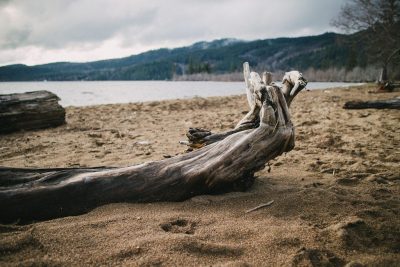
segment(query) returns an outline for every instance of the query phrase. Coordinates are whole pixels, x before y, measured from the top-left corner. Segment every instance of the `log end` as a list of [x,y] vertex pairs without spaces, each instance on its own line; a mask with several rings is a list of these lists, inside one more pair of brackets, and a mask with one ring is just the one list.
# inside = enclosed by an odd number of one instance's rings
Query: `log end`
[[66,123],[65,118],[65,109],[57,102],[60,100],[58,96],[48,91],[33,91],[35,92],[30,92],[15,94],[0,95],[0,135],[22,130],[30,130],[41,129],[60,126]]

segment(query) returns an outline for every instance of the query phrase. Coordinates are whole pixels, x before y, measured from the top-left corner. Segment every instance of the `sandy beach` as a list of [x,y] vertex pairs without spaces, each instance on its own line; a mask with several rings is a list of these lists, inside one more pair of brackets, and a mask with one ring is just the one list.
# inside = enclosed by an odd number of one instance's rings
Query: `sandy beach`
[[[296,128],[296,146],[294,150],[270,162],[270,166],[259,172],[254,186],[248,192],[234,192],[216,196],[203,195],[178,203],[152,203],[146,204],[118,203],[102,206],[86,214],[23,225],[0,225],[0,266],[39,266],[43,265],[80,266],[90,265],[129,266],[345,266],[399,266],[400,259],[400,110],[344,110],[342,105],[349,100],[387,99],[400,96],[400,92],[392,93],[368,94],[369,86],[349,88],[300,92],[291,107],[292,120]],[[51,129],[15,133],[0,136],[0,166],[27,167],[127,166],[161,159],[183,153],[186,148],[177,142],[186,139],[185,132],[189,127],[202,127],[217,132],[232,129],[248,110],[246,95],[237,96],[204,98],[66,108],[66,125]],[[244,211],[273,200],[272,205],[250,213]]]

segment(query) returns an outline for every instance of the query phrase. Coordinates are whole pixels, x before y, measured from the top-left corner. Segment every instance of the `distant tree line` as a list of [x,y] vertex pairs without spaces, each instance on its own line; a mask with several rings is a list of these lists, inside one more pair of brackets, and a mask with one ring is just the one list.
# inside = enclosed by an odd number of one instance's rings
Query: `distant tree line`
[[[233,73],[232,77],[242,71],[242,63],[247,61],[258,71],[266,70],[278,73],[295,69],[308,73],[313,80],[330,80],[334,81],[349,80],[357,81],[362,80],[371,80],[370,73],[376,70],[378,65],[372,62],[370,54],[361,42],[353,42],[357,33],[346,35],[331,33],[326,33],[321,35],[304,37],[267,39],[247,42],[237,40],[228,42],[224,39],[211,42],[201,42],[191,46],[173,49],[159,49],[123,58],[83,63],[61,62],[34,66],[14,65],[0,67],[0,81],[7,81],[78,80],[167,80],[202,79],[218,79],[223,76],[225,80]],[[389,63],[393,70],[389,74],[391,78],[400,80],[400,63],[395,60]]]
[[197,61],[192,58],[189,59],[188,70],[188,74],[205,73],[211,73],[211,67],[209,63],[207,62],[201,62]]

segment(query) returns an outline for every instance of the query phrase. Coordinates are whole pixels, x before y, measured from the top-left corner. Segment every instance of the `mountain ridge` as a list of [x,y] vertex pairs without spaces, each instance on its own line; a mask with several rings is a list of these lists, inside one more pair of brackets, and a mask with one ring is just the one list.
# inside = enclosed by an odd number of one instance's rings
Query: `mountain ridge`
[[95,80],[171,80],[175,76],[188,74],[205,73],[222,74],[240,71],[243,62],[247,60],[254,69],[267,69],[271,71],[287,71],[293,69],[305,70],[309,68],[320,69],[326,69],[334,67],[350,69],[359,66],[364,68],[367,64],[366,53],[362,47],[350,41],[352,36],[328,32],[320,35],[297,37],[283,37],[271,39],[263,39],[248,41],[231,38],[218,39],[209,42],[203,41],[187,46],[170,49],[166,48],[157,49],[125,57],[78,63],[74,62],[55,62],[31,66],[20,64],[9,65],[0,67],[0,81],[39,81],[43,80],[54,81]]

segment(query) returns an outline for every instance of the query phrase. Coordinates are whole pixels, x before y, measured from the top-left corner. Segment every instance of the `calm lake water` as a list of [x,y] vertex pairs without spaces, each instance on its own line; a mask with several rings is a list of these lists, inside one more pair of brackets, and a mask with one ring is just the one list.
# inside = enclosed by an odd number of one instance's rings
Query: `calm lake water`
[[[20,93],[39,90],[45,90],[53,92],[60,97],[62,106],[82,106],[102,104],[125,103],[150,101],[172,99],[181,99],[192,98],[196,96],[203,97],[236,95],[245,93],[245,89],[244,82],[221,82],[161,81],[86,81],[82,82],[79,81],[75,82],[0,82],[0,94]],[[345,87],[361,84],[356,83],[318,82],[311,82],[307,85],[307,89],[326,89],[336,87]]]

